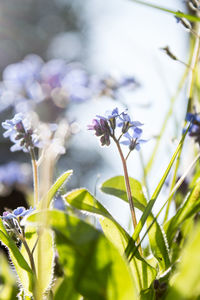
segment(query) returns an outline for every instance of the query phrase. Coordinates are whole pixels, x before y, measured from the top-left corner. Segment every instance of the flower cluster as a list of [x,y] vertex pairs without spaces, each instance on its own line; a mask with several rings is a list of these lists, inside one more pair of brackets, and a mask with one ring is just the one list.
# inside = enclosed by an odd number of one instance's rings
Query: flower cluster
[[[97,119],[93,119],[92,125],[88,125],[88,130],[94,130],[96,136],[100,137],[100,141],[102,146],[107,145],[105,146],[110,146],[110,140],[111,138],[120,143],[129,147],[130,152],[135,149],[140,151],[140,144],[146,142],[146,140],[141,139],[142,132],[144,131],[140,128],[143,124],[138,121],[132,121],[129,115],[125,112],[119,113],[118,107],[113,110],[106,112],[106,116],[102,116],[96,115]],[[118,138],[116,138],[116,132],[117,128],[121,130],[120,134]],[[119,141],[122,137],[126,138],[123,141]]]
[[10,139],[14,144],[11,148],[11,152],[22,150],[25,152],[28,152],[35,147],[39,147],[39,143],[37,135],[34,133],[29,124],[28,119],[21,113],[19,113],[15,115],[13,119],[7,120],[6,121],[2,123],[2,127],[6,130],[3,135],[5,138],[9,137]]
[[191,124],[189,130],[189,136],[194,138],[195,142],[199,144],[200,146],[200,114],[196,113],[192,114],[193,113],[188,113],[186,117],[186,120],[190,122],[191,122]]
[[24,112],[32,110],[43,101],[48,101],[49,106],[50,104],[62,110],[66,108],[69,102],[83,102],[92,98],[105,95],[116,99],[120,89],[129,88],[134,89],[139,85],[136,81],[133,76],[125,76],[117,78],[109,75],[105,76],[97,76],[89,75],[79,63],[67,63],[61,59],[54,59],[47,62],[44,62],[41,57],[32,54],[27,56],[21,61],[7,66],[4,71],[2,76],[3,80],[0,86],[0,92],[1,110],[3,110],[10,106],[13,106],[16,112],[23,111]]
[[3,216],[1,218],[4,220],[9,220],[14,219],[19,221],[25,216],[29,214],[34,210],[33,208],[27,209],[26,209],[23,207],[19,207],[15,209],[12,212],[8,211],[3,212]]

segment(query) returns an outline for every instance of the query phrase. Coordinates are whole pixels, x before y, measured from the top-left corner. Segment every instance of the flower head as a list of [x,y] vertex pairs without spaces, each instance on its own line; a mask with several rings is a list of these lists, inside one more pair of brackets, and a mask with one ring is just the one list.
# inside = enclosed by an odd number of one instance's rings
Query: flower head
[[140,144],[147,142],[147,140],[140,139],[140,138],[142,134],[142,129],[141,129],[137,127],[133,128],[132,126],[132,134],[131,134],[128,132],[127,132],[122,136],[126,138],[125,140],[120,142],[122,144],[128,146],[130,151],[134,150],[135,148],[138,152],[140,149]]
[[110,144],[110,138],[111,130],[107,121],[103,116],[100,120],[94,119],[92,121],[92,125],[88,125],[88,130],[93,130],[95,131],[95,135],[100,137],[101,145],[104,146],[104,145],[109,146]]
[[129,129],[129,128],[134,127],[139,127],[143,125],[141,122],[137,121],[131,121],[131,119],[129,115],[126,113],[124,112],[123,111],[119,117],[118,127],[122,127],[122,133],[126,133]]
[[19,207],[15,209],[11,212],[7,211],[3,212],[3,216],[1,217],[3,220],[7,220],[14,219],[21,220],[21,218],[31,213],[34,209],[34,208],[25,209],[25,207]]
[[6,120],[6,121],[2,123],[2,127],[6,130],[3,135],[5,138],[9,137],[10,139],[14,144],[11,148],[11,152],[22,150],[25,152],[27,152],[31,150],[31,148],[38,147],[39,145],[38,137],[37,136],[33,131],[30,126],[28,120],[22,113],[19,113],[14,116],[14,118],[10,120]]

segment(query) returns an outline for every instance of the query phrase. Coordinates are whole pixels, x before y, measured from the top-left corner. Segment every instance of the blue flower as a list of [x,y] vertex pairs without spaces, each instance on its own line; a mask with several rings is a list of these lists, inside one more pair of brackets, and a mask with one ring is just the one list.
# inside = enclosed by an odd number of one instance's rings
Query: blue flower
[[3,216],[1,218],[4,220],[9,220],[13,219],[22,220],[20,219],[27,215],[33,212],[34,210],[34,208],[25,209],[25,207],[19,207],[15,209],[11,212],[7,211],[3,212]]
[[6,120],[6,121],[2,123],[2,127],[6,130],[3,135],[5,138],[9,137],[10,139],[14,144],[10,149],[12,152],[22,150],[25,152],[29,152],[31,148],[38,147],[39,147],[39,143],[37,135],[36,135],[30,127],[28,120],[22,113],[19,113],[14,116],[14,118],[10,120]]
[[137,121],[131,121],[131,119],[129,115],[127,113],[123,112],[122,113],[119,118],[118,127],[122,127],[122,132],[125,133],[130,129],[128,128],[135,127],[141,127],[143,124],[141,122]]
[[146,140],[140,139],[140,138],[142,134],[142,129],[141,129],[137,127],[133,128],[132,126],[132,135],[128,132],[127,132],[122,136],[126,138],[126,140],[119,142],[122,144],[128,146],[130,151],[134,150],[135,148],[138,152],[140,149],[140,144],[145,143],[148,141]]

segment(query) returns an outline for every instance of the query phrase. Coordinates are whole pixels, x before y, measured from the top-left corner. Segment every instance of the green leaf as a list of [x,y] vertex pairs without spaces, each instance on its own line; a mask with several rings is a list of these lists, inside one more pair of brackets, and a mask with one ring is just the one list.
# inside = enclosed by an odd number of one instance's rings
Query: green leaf
[[194,15],[191,15],[175,11],[170,9],[155,5],[156,4],[149,3],[144,1],[136,0],[132,0],[132,1],[141,5],[143,5],[149,7],[165,12],[170,13],[176,16],[181,18],[182,17],[183,17],[193,22],[200,22],[200,18]]
[[187,242],[182,250],[181,255],[180,254],[181,259],[178,264],[177,269],[175,273],[171,278],[169,283],[170,285],[169,292],[166,299],[168,300],[187,299],[196,299],[200,294],[200,280],[199,282],[200,274],[200,261],[199,257],[200,249],[200,224],[197,224],[191,231]]
[[141,218],[136,227],[134,231],[133,238],[135,241],[137,240],[142,229],[149,215],[151,214],[152,210],[153,207],[155,203],[164,184],[167,177],[176,158],[178,154],[181,149],[185,138],[189,128],[189,125],[186,131],[182,137],[171,159],[160,181],[153,194],[144,211]]
[[[161,269],[166,270],[170,265],[167,242],[165,238],[164,233],[161,228],[158,222],[156,220],[149,232],[149,236],[150,244],[153,254],[157,259]],[[125,181],[123,176],[118,176],[110,179],[104,182],[101,187],[102,191],[108,194],[113,195],[127,202],[128,202],[126,191]],[[136,207],[143,211],[147,205],[146,199],[143,193],[142,186],[140,182],[130,177],[129,176],[131,190],[132,194],[133,202]],[[152,212],[147,218],[147,225],[149,226],[154,218]]]
[[73,171],[71,170],[69,170],[61,175],[52,186],[45,197],[41,200],[39,204],[39,208],[49,208],[51,201],[58,191],[66,181],[72,175]]
[[58,300],[62,299],[67,300],[81,300],[82,298],[82,296],[75,291],[73,287],[73,282],[72,282],[66,277],[65,276],[63,280],[57,289],[55,293],[54,300]]
[[8,262],[8,258],[5,256],[3,252],[1,252],[0,255],[0,299],[3,300],[16,300],[17,296],[17,295],[16,276],[13,271],[12,271]]
[[200,180],[198,180],[195,186],[190,193],[186,200],[176,213],[169,221],[165,223],[164,228],[165,231],[170,245],[172,245],[171,244],[176,233],[176,232],[183,222],[200,211]]
[[[26,241],[31,251],[35,248],[33,258],[34,256],[34,260],[36,269],[37,277],[38,275],[37,290],[38,294],[41,296],[48,290],[52,283],[53,277],[54,254],[54,246],[52,234],[48,229],[43,229],[40,233],[39,235],[40,237],[38,241],[38,234],[35,227],[31,226],[26,226],[25,237],[26,237]],[[22,254],[25,259],[29,259],[25,248],[22,244],[21,251]]]
[[[122,176],[117,176],[109,179],[102,184],[101,189],[104,193],[111,195],[113,195],[127,202],[128,202],[124,177]],[[142,188],[140,182],[130,177],[129,176],[130,185],[132,193],[132,199],[135,207],[143,211],[145,208],[147,203],[143,193]]]
[[46,216],[43,212],[30,215],[27,220],[31,222],[38,222],[37,220],[45,217],[48,219],[48,223],[55,232],[56,245],[59,254],[60,262],[64,268],[65,273],[73,283],[73,288],[79,293],[89,300],[129,300],[136,297],[136,292],[134,282],[129,268],[126,262],[116,249],[105,237],[103,234],[95,229],[90,225],[73,216],[68,215],[63,212],[53,210],[51,211],[46,211]]
[[3,244],[8,247],[9,251],[10,257],[15,268],[19,279],[24,289],[26,294],[32,294],[33,288],[33,273],[29,265],[30,264],[26,262],[29,260],[25,260],[23,256],[17,247],[15,243],[10,237],[7,232],[3,224],[2,219],[0,219],[0,239]]
[[[77,209],[91,213],[95,214],[93,215],[103,216],[103,218],[99,217],[99,221],[104,232],[106,236],[115,246],[119,251],[121,255],[123,255],[128,245],[128,244],[135,248],[135,244],[129,235],[112,216],[86,189],[80,189],[73,191],[64,196],[65,200],[71,205]],[[144,289],[149,287],[154,279],[156,274],[155,269],[153,268],[142,258],[137,250],[135,254],[134,258],[131,264],[131,269],[136,280],[137,289],[139,290]],[[144,276],[142,275],[147,274]]]

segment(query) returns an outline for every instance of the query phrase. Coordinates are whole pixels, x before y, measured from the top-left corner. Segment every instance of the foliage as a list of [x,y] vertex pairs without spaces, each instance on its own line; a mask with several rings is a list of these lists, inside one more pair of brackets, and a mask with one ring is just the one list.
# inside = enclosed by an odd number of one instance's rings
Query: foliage
[[[33,191],[27,190],[30,208],[18,207],[11,210],[6,208],[0,219],[0,240],[7,253],[8,260],[0,253],[0,299],[5,300],[19,299],[44,300],[58,299],[73,300],[115,300],[200,299],[200,261],[199,257],[200,247],[200,184],[199,173],[200,119],[197,104],[199,100],[199,81],[200,29],[199,25],[200,3],[196,0],[189,0],[187,5],[195,11],[193,15],[172,10],[139,0],[132,0],[134,2],[172,14],[176,17],[177,22],[182,24],[193,37],[189,64],[184,63],[175,56],[168,47],[162,48],[170,58],[185,64],[186,70],[176,93],[177,97],[189,75],[188,92],[189,98],[186,108],[183,128],[180,128],[177,145],[151,197],[148,188],[148,180],[153,163],[157,160],[157,152],[167,124],[173,114],[173,108],[176,97],[172,97],[170,107],[151,155],[147,163],[142,165],[145,178],[139,180],[129,176],[128,170],[130,157],[147,145],[148,140],[143,138],[143,123],[133,120],[127,109],[121,110],[117,107],[103,115],[97,115],[88,127],[99,139],[101,146],[110,147],[112,142],[121,161],[124,174],[112,177],[103,182],[98,192],[93,195],[87,188],[79,188],[63,192],[65,183],[70,179],[73,171],[68,169],[53,183],[53,178],[57,160],[65,151],[65,143],[71,137],[73,124],[64,116],[69,106],[97,97],[108,96],[114,101],[120,101],[120,90],[127,87],[135,89],[138,85],[134,77],[115,78],[108,76],[97,78],[90,75],[84,70],[60,60],[45,62],[36,55],[27,56],[23,61],[10,66],[3,72],[2,97],[8,92],[12,92],[16,101],[12,101],[7,105],[2,106],[1,112],[9,108],[15,115],[1,124],[5,131],[3,136],[10,139],[12,152],[21,150],[30,156],[33,174]],[[10,186],[28,184],[23,179],[22,169],[15,162],[0,167],[1,184],[6,190]],[[129,230],[122,226],[122,220],[115,217],[112,209],[108,209],[106,203],[110,197],[114,207],[116,199],[127,204],[131,223]],[[182,173],[180,163],[184,156],[186,147],[190,147],[194,157],[186,171]],[[55,113],[47,122],[39,112],[41,103],[47,108],[50,102]],[[159,202],[161,193],[164,187],[166,200],[156,215],[154,210],[155,204]],[[19,106],[26,103],[26,111],[19,112]],[[170,174],[172,178],[169,189],[165,186]],[[59,199],[62,209],[56,209],[55,200]],[[164,218],[159,216],[167,204]],[[174,210],[173,215],[168,213],[173,203]],[[141,216],[138,222],[138,210]],[[104,205],[101,196],[105,199]]]

